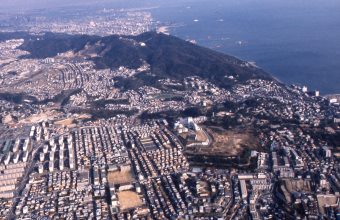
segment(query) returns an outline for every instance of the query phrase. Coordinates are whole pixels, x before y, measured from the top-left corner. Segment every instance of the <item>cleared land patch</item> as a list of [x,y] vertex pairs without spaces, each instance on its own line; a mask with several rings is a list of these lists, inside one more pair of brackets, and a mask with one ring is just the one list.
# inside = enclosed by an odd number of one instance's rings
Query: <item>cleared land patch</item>
[[108,173],[108,182],[111,183],[119,185],[122,184],[126,184],[131,183],[136,180],[134,178],[134,177],[131,171],[113,171]]
[[68,118],[66,119],[60,120],[55,122],[55,124],[64,126],[68,126],[74,123],[74,119],[70,118]]
[[203,129],[205,129],[212,139],[212,144],[209,146],[201,146],[197,147],[192,153],[196,152],[199,154],[225,156],[237,156],[241,154],[245,149],[256,150],[259,145],[258,140],[252,132],[250,131],[225,130],[225,129],[218,127],[208,127]]
[[193,165],[215,167],[236,167],[240,169],[253,169],[256,165],[256,159],[250,157],[251,150],[259,150],[260,146],[259,140],[256,136],[255,131],[250,129],[238,130],[240,129],[227,130],[221,127],[215,126],[205,126],[203,128],[209,136],[210,142],[212,144],[206,145],[201,145],[186,147],[185,153],[189,162]]
[[140,198],[138,194],[136,192],[130,191],[120,191],[122,192],[118,192],[118,199],[120,203],[120,207],[122,211],[126,211],[126,210],[139,207],[143,205],[143,203]]

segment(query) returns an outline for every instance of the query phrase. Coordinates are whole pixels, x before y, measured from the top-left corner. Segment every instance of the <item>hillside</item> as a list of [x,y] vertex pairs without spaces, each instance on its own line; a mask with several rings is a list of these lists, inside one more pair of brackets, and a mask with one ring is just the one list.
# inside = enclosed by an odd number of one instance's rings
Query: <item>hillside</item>
[[[121,82],[129,88],[129,84],[137,85],[151,84],[155,85],[160,78],[182,79],[186,77],[196,75],[211,81],[222,87],[227,87],[234,84],[234,80],[229,79],[228,76],[232,76],[242,82],[249,79],[258,78],[272,79],[270,75],[260,69],[254,67],[243,61],[231,56],[227,55],[199,46],[193,44],[175,37],[153,32],[148,32],[137,36],[112,36],[104,37],[81,35],[74,35],[56,34],[48,33],[43,36],[35,37],[29,37],[21,47],[21,49],[31,52],[30,58],[40,58],[53,57],[60,53],[72,50],[77,53],[86,56],[94,61],[98,69],[109,68],[116,68],[123,66],[135,69],[141,66],[145,62],[149,64],[151,69],[151,74],[140,74],[136,76],[133,82]],[[98,55],[89,57],[89,51],[94,52]]]

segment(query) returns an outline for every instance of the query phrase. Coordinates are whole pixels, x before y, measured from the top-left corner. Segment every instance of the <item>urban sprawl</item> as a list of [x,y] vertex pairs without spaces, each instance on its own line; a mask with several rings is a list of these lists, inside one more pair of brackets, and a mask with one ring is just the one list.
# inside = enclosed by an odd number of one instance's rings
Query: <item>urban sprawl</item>
[[[135,90],[123,90],[116,79],[130,79],[142,72],[151,71],[147,62],[135,70],[122,66],[115,69],[96,69],[94,63],[71,51],[60,54],[52,58],[40,59],[22,58],[29,53],[20,49],[24,39],[0,41],[0,219],[331,219],[340,219],[340,168],[339,164],[340,100],[337,96],[322,97],[318,91],[308,91],[307,87],[297,86],[286,86],[274,80],[254,79],[239,83],[238,76],[225,75],[235,84],[230,88],[222,88],[198,76],[187,77],[182,80],[165,78],[158,81],[159,87],[142,86]],[[40,17],[22,26],[26,32],[41,33],[47,31],[75,34],[122,35],[134,35],[150,30],[152,19],[149,11],[118,11],[106,9],[93,16],[81,21],[73,20],[67,23],[51,23]],[[137,47],[145,47],[149,42],[135,42]],[[164,111],[176,115],[169,118],[163,117]],[[68,96],[67,101],[56,98],[61,94]],[[187,109],[200,109],[193,113]],[[185,112],[178,116],[173,112]]]

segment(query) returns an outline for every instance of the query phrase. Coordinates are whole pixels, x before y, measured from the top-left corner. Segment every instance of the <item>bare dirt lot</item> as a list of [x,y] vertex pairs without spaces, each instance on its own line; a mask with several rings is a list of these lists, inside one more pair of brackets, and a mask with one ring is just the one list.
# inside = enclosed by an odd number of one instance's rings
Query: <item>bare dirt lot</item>
[[143,205],[143,203],[140,198],[138,194],[136,192],[130,191],[121,191],[123,192],[118,192],[118,199],[120,203],[120,207],[122,211],[124,211],[133,208],[139,207]]
[[335,207],[337,206],[337,202],[339,198],[339,196],[334,195],[330,194],[328,195],[318,195],[317,198],[319,206],[321,213],[325,214],[325,210],[324,207],[331,206]]
[[126,184],[131,183],[135,180],[133,174],[132,175],[131,171],[116,171],[112,172],[109,172],[108,175],[108,179],[109,183],[120,184]]
[[203,146],[196,149],[196,153],[203,154],[212,155],[216,155],[235,156],[240,155],[245,149],[249,149],[253,150],[258,149],[259,144],[258,140],[252,132],[244,130],[245,131],[228,130],[218,127],[214,127],[206,127],[204,128],[210,136],[212,140],[212,144],[209,146]]
[[67,118],[67,119],[60,120],[55,122],[55,124],[64,126],[68,126],[72,124],[74,121],[75,120],[71,118]]

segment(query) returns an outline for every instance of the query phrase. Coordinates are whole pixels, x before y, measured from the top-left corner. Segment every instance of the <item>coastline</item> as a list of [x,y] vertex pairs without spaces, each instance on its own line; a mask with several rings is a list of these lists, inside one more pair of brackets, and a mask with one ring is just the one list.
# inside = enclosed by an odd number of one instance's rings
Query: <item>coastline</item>
[[322,96],[329,99],[335,98],[340,100],[340,93],[335,93],[337,94],[328,94]]

